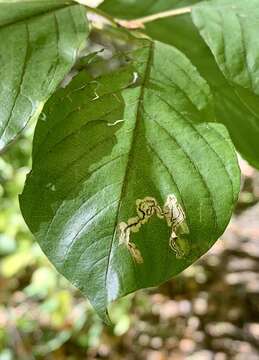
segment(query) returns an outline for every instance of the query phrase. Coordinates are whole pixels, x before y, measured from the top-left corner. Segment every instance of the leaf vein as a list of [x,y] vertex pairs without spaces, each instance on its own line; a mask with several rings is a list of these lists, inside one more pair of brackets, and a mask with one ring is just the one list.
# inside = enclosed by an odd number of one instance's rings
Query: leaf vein
[[9,117],[8,117],[0,135],[0,137],[3,136],[3,135],[9,124],[13,114],[13,112],[19,96],[20,95],[22,90],[22,86],[24,79],[25,74],[28,60],[29,58],[29,46],[30,40],[29,31],[27,23],[25,23],[26,41],[26,49],[23,66],[22,69],[20,80],[19,87],[15,96],[12,107],[10,111]]
[[199,169],[193,160],[183,147],[179,143],[173,135],[174,134],[169,133],[167,129],[166,129],[154,119],[153,118],[154,123],[156,123],[174,142],[183,153],[192,166],[196,171],[202,183],[208,194],[211,205],[212,210],[214,214],[214,225],[217,230],[218,230],[219,227],[218,222],[218,218],[216,210],[214,204],[213,197],[211,191],[208,186],[204,177],[201,173]]
[[[232,193],[232,197],[234,200],[234,192],[233,183],[229,174],[220,155],[211,145],[201,133],[192,123],[189,119],[175,109],[172,105],[162,98],[163,97],[158,96],[160,100],[164,102],[166,104],[173,110],[183,119],[184,119],[189,125],[203,141],[210,150],[215,154],[219,161],[222,169],[225,173],[231,187]],[[210,129],[214,132],[216,131],[210,127]]]

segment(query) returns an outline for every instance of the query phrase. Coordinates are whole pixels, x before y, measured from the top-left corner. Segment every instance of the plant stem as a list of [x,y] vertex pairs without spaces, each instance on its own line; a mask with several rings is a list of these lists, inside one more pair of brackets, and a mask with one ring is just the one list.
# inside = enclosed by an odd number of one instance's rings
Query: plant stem
[[170,17],[176,16],[188,13],[192,12],[191,11],[191,7],[185,7],[177,9],[168,10],[163,12],[157,13],[151,15],[130,20],[126,20],[115,18],[99,9],[100,8],[93,8],[87,5],[87,1],[85,0],[74,0],[77,2],[85,6],[89,11],[98,15],[107,20],[112,24],[116,26],[121,26],[129,29],[144,28],[144,24],[150,22],[160,19]]
[[145,23],[151,22],[159,19],[176,16],[184,14],[189,13],[192,11],[191,7],[183,7],[183,8],[168,10],[163,12],[157,13],[147,16],[131,20],[124,20],[116,19],[116,21],[121,25],[127,27],[127,23],[128,24],[130,28],[135,25],[143,28]]

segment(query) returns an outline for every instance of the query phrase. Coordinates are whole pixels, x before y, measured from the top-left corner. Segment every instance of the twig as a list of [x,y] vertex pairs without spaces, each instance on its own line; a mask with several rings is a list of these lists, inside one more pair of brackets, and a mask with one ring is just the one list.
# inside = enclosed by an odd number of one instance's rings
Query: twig
[[148,16],[142,17],[136,19],[130,20],[126,20],[116,19],[114,20],[122,26],[130,29],[139,28],[144,28],[144,24],[150,22],[160,19],[170,17],[186,14],[191,12],[191,7],[183,7],[185,8],[174,9],[158,13],[153,14]]
[[144,24],[160,19],[170,17],[176,16],[184,14],[189,13],[192,11],[191,7],[185,7],[177,9],[168,10],[163,12],[157,13],[151,15],[130,20],[125,20],[117,18],[115,18],[99,9],[100,8],[93,8],[87,5],[88,4],[87,0],[74,0],[77,2],[85,6],[87,10],[98,15],[107,20],[112,24],[116,26],[121,26],[125,28],[130,29],[144,28]]

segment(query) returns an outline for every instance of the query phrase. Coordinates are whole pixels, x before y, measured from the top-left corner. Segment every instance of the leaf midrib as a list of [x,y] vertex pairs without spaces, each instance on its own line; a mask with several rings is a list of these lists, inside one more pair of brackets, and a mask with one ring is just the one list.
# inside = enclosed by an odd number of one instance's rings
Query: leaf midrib
[[142,105],[144,97],[145,91],[146,86],[150,72],[152,62],[154,47],[154,43],[150,42],[149,48],[149,52],[148,56],[142,84],[141,85],[140,93],[137,106],[135,126],[132,131],[132,138],[129,151],[126,165],[125,172],[122,183],[121,191],[115,219],[112,238],[109,249],[108,256],[108,262],[106,267],[105,278],[105,287],[107,291],[107,279],[110,262],[113,243],[116,235],[116,231],[122,200],[125,194],[127,187],[128,182],[127,181],[133,156],[134,156],[134,145],[136,141],[136,135],[141,118]]
[[13,104],[8,117],[6,120],[2,129],[0,127],[0,138],[4,135],[8,126],[13,115],[14,110],[18,99],[21,93],[25,74],[26,70],[27,63],[29,58],[30,40],[30,36],[28,26],[29,25],[25,24],[26,38],[26,51],[22,68],[19,84],[17,92],[14,98]]
[[[30,44],[29,32],[28,23],[29,20],[35,18],[50,14],[53,14],[56,20],[56,16],[55,12],[61,10],[65,8],[69,8],[72,6],[77,5],[79,4],[75,4],[71,3],[72,4],[65,4],[54,9],[31,16],[17,21],[18,22],[3,24],[5,25],[0,25],[0,30],[6,26],[10,26],[23,23],[25,26],[27,37],[27,48],[23,66],[20,80],[19,89],[14,99],[14,100],[9,116],[4,124],[2,128],[0,128],[0,138],[3,137],[9,124],[12,117],[15,106],[16,106],[17,100],[21,93],[21,89],[23,82],[26,69],[29,57],[28,55]],[[58,29],[57,27],[57,31],[58,33]],[[1,7],[1,2],[0,5]]]

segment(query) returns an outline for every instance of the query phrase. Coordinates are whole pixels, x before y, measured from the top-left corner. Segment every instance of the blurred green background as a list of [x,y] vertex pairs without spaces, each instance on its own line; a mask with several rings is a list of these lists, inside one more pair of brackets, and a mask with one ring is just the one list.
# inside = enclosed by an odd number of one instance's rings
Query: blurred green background
[[0,360],[61,359],[75,360],[80,359],[122,359],[179,360],[184,359],[207,360],[244,359],[248,360],[259,359],[259,176],[256,171],[240,160],[243,176],[243,184],[237,209],[231,223],[223,237],[202,259],[176,278],[156,289],[144,290],[123,299],[111,307],[111,314],[115,325],[111,328],[106,327],[96,315],[86,299],[59,274],[48,261],[30,234],[19,211],[18,195],[22,190],[25,178],[30,168],[31,145],[33,129],[29,128],[0,158]]

